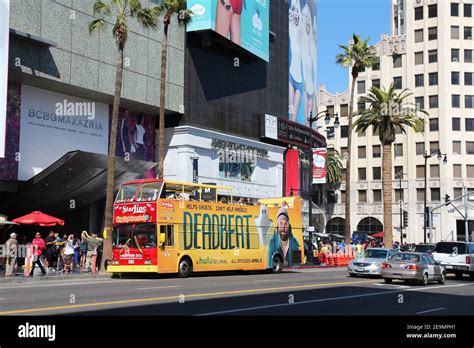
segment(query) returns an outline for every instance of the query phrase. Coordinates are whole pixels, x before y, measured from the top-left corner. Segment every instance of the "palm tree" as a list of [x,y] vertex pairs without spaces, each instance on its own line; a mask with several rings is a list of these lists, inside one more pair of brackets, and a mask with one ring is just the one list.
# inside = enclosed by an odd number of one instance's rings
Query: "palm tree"
[[393,82],[387,90],[382,90],[376,87],[372,87],[366,97],[361,97],[358,101],[370,104],[368,109],[359,111],[356,115],[357,119],[354,123],[355,131],[366,131],[371,125],[374,131],[379,130],[379,138],[383,148],[382,169],[383,202],[384,226],[384,242],[387,247],[393,246],[392,222],[392,144],[395,140],[396,130],[398,129],[406,133],[405,127],[411,128],[416,132],[424,132],[425,120],[417,114],[421,113],[428,114],[423,110],[419,110],[411,104],[406,103],[406,99],[412,95],[407,88],[400,93],[396,93]]
[[89,25],[89,33],[92,34],[95,30],[104,28],[106,24],[106,17],[111,16],[113,11],[116,17],[112,33],[117,45],[117,47],[115,87],[112,114],[112,118],[110,134],[109,151],[107,177],[104,231],[104,236],[106,236],[104,247],[104,254],[102,263],[111,258],[112,254],[112,242],[111,233],[113,222],[113,211],[115,176],[115,161],[117,129],[123,77],[123,60],[124,50],[128,36],[128,19],[135,18],[142,27],[154,29],[157,27],[157,20],[159,11],[155,8],[143,8],[139,0],[111,0],[110,3],[99,1],[95,2],[93,8],[94,15],[98,15],[99,18],[93,20]]
[[168,30],[173,16],[176,15],[179,25],[185,25],[190,21],[192,12],[187,9],[187,5],[185,0],[164,0],[163,4],[158,6],[157,7],[159,14],[163,14],[163,21],[164,31],[162,43],[161,58],[161,69],[160,92],[160,103],[159,126],[159,151],[158,158],[159,156],[158,169],[158,178],[162,179],[164,172],[164,140],[165,118],[165,103],[166,81],[167,58],[168,36]]
[[327,151],[326,167],[327,173],[327,182],[330,184],[337,184],[342,181],[343,171],[343,165],[339,153],[336,149],[332,148],[328,148]]
[[351,69],[352,80],[350,96],[348,127],[348,137],[347,148],[348,154],[346,166],[346,178],[345,182],[346,186],[345,217],[345,240],[346,244],[349,244],[351,239],[351,228],[350,221],[351,213],[350,209],[351,195],[351,157],[352,151],[351,147],[352,143],[352,130],[354,102],[354,96],[356,81],[359,75],[359,72],[368,67],[372,67],[379,64],[379,58],[376,54],[375,47],[368,44],[369,39],[362,40],[359,35],[354,34],[350,46],[339,45],[342,50],[343,48],[343,53],[338,54],[336,57],[336,63],[346,67],[350,67]]

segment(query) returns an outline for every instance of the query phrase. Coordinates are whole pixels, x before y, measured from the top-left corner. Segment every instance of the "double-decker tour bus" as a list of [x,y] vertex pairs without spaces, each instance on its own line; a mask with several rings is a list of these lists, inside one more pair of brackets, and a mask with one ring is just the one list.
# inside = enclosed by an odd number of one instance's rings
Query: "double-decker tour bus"
[[142,179],[124,183],[119,190],[114,206],[113,257],[106,270],[115,274],[128,273],[176,273],[181,277],[187,277],[193,272],[245,270],[268,270],[276,273],[281,271],[283,267],[301,264],[304,252],[302,234],[301,199],[296,197],[262,199],[254,204],[242,198],[236,203],[230,187],[152,179]]

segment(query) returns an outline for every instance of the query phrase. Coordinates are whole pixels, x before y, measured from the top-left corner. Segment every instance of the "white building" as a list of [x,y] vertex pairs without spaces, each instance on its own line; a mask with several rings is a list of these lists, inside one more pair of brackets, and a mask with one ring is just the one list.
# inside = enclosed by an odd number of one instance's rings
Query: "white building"
[[[386,88],[394,82],[399,92],[406,88],[413,92],[411,100],[429,113],[424,134],[416,134],[411,130],[404,134],[397,134],[393,149],[394,194],[393,211],[394,240],[400,240],[400,234],[397,228],[400,223],[400,198],[403,202],[403,210],[408,210],[408,226],[404,231],[408,243],[424,241],[424,154],[440,149],[443,155],[439,161],[436,154],[427,160],[427,205],[433,207],[440,205],[447,194],[452,198],[462,196],[464,186],[470,191],[474,191],[474,78],[473,0],[386,0],[391,2],[391,35],[383,35],[376,47],[381,59],[380,70],[371,69],[361,72],[356,85],[355,109],[365,107],[356,103],[374,85]],[[364,134],[354,134],[352,151],[351,230],[383,231],[383,216],[381,170],[381,146],[378,136],[370,129]],[[333,96],[321,85],[318,97],[319,110],[329,109],[340,114],[341,127],[336,130],[334,139],[327,142],[347,156],[347,111],[349,99],[348,91]],[[464,219],[452,206],[444,206],[435,212],[433,219],[433,232],[432,241],[464,239]],[[327,232],[343,231],[345,187],[343,183],[335,192],[337,203],[326,205],[324,221]],[[474,195],[469,201],[469,218],[474,220]],[[464,203],[460,201],[454,204],[464,214]],[[396,175],[400,171],[404,173],[401,183]],[[324,121],[320,120],[317,125],[325,128]],[[444,154],[447,154],[447,163],[443,164]]]

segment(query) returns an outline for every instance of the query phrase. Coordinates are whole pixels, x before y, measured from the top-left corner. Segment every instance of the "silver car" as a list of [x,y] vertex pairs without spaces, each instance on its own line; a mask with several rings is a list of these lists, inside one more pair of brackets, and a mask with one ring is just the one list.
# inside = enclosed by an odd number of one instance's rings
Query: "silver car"
[[384,262],[382,266],[382,276],[386,284],[391,284],[393,279],[397,279],[404,280],[408,282],[414,282],[419,283],[425,286],[431,281],[436,281],[440,284],[444,284],[446,279],[446,272],[443,266],[430,255],[425,253],[413,252],[399,252],[389,258],[389,260]]
[[351,277],[356,277],[359,275],[365,275],[380,276],[382,269],[382,262],[389,260],[387,259],[399,251],[387,248],[369,248],[364,251],[362,256],[355,259],[349,262],[348,267],[348,272]]

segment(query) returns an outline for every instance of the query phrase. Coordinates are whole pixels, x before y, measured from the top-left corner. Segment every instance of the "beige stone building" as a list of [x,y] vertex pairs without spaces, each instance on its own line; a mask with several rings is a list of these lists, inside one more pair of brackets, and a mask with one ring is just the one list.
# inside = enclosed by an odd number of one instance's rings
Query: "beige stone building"
[[[366,107],[356,102],[374,85],[386,88],[393,82],[400,93],[406,87],[414,93],[410,101],[428,112],[424,136],[409,130],[406,134],[398,133],[393,148],[393,163],[394,189],[393,212],[394,240],[400,240],[400,204],[408,213],[408,225],[404,232],[408,243],[424,242],[424,234],[425,154],[435,153],[433,157],[427,159],[427,205],[434,207],[444,202],[445,194],[455,198],[463,194],[463,190],[474,191],[474,62],[473,18],[474,0],[386,0],[391,2],[391,34],[382,36],[376,47],[381,59],[380,68],[361,72],[356,84],[355,109]],[[380,142],[377,134],[371,128],[364,134],[354,134],[352,151],[351,230],[378,232],[383,230],[383,216],[381,170],[382,163]],[[349,91],[333,95],[321,84],[318,97],[318,111],[327,109],[340,115],[341,126],[335,130],[333,139],[328,140],[328,145],[334,147],[347,157],[347,134]],[[324,211],[319,222],[319,231],[343,234],[344,218],[345,184],[325,194],[321,206]],[[464,219],[452,206],[443,206],[433,214],[433,228],[432,241],[464,239]],[[468,218],[474,221],[474,195],[468,201]],[[455,206],[464,214],[464,202],[458,201]],[[322,119],[317,124],[321,131],[327,128]],[[439,148],[443,155],[439,160],[436,152]],[[397,175],[398,171],[404,173],[401,181]],[[444,164],[444,153],[448,160]],[[333,131],[330,127],[328,135]]]

